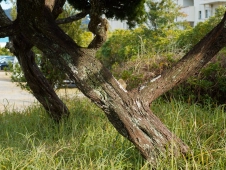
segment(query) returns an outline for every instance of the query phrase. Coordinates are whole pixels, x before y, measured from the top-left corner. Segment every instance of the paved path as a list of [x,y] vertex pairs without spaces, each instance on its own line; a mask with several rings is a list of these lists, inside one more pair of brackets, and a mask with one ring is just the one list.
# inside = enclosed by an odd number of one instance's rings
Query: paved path
[[[10,110],[10,111],[14,110],[17,111],[21,111],[25,109],[29,106],[33,104],[37,103],[37,101],[34,96],[27,91],[26,90],[22,90],[21,88],[16,86],[16,83],[12,83],[10,79],[10,74],[7,74],[7,76],[5,71],[0,71],[0,113],[1,113],[6,110]],[[57,91],[57,93],[60,97],[65,98],[84,97],[84,96],[78,89],[74,88],[69,88],[65,89],[61,89]]]
[[16,86],[16,84],[11,82],[9,73],[7,76],[5,71],[0,71],[0,113],[7,109],[8,110],[12,110],[21,111],[25,109],[27,107],[36,102],[36,100],[33,95],[26,91],[21,89],[21,88]]

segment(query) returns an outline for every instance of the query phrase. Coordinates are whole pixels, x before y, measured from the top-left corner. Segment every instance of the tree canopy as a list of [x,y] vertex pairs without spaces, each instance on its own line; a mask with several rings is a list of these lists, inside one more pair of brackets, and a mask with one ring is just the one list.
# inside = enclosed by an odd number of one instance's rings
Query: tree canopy
[[[145,10],[144,6],[145,0],[121,0],[117,1],[107,0],[100,0],[101,9],[101,13],[105,15],[108,18],[113,18],[123,20],[127,20],[128,25],[131,27],[135,26],[137,23],[141,23],[144,22],[145,18]],[[68,0],[68,1],[75,9],[83,11],[86,10],[90,10],[91,6],[90,1],[88,0]]]

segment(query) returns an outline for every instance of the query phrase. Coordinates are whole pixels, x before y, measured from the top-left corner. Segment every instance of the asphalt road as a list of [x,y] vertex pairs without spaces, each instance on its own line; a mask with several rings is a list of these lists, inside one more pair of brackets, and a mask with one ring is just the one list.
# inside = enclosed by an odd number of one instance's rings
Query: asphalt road
[[16,84],[11,82],[9,73],[7,76],[5,71],[0,71],[0,113],[6,110],[10,110],[21,111],[28,107],[36,102],[36,100],[33,95],[26,91],[21,89],[21,88],[16,86]]

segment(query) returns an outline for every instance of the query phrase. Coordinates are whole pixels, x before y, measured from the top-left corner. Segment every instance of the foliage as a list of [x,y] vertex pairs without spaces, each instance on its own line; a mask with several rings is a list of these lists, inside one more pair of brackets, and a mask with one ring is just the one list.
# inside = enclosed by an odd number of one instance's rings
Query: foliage
[[[86,27],[82,25],[82,20],[78,20],[80,21],[76,21],[69,23],[60,25],[60,26],[64,31],[67,35],[68,35],[79,45],[84,47],[87,46],[91,42],[92,38],[92,33],[88,32],[84,27]],[[70,16],[74,15],[79,12],[75,10],[69,5],[67,3],[65,6],[64,4],[64,9],[63,13],[59,16],[59,20],[61,18],[66,18]]]
[[[133,30],[117,30],[111,33],[110,37],[97,53],[97,57],[102,61],[104,65],[110,69],[116,78],[122,78],[128,83],[127,90],[139,86],[143,82],[149,79],[153,78],[162,72],[166,68],[170,67],[173,61],[175,61],[180,58],[184,51],[184,49],[180,49],[176,46],[178,46],[177,41],[183,30],[179,29],[180,25],[186,26],[186,23],[179,23],[175,22],[175,18],[179,17],[183,17],[183,13],[179,12],[179,7],[171,0],[163,0],[159,1],[146,1],[147,8],[148,12],[146,13],[147,17],[147,26],[141,26]],[[188,27],[184,27],[185,29]]]
[[[50,62],[38,49],[34,47],[33,50],[34,51],[36,55],[35,60],[36,58],[36,63],[48,81],[52,87],[52,88],[56,89],[62,86],[63,84],[63,80],[68,79],[66,75],[61,71],[53,66]],[[30,91],[30,89],[27,83],[26,84],[26,80],[19,64],[20,63],[14,63],[13,65],[9,65],[10,71],[12,72],[11,79],[12,81],[17,83],[17,85],[21,87],[23,89]]]
[[[226,56],[226,51],[224,48],[220,53],[216,55],[214,59],[203,68],[200,73],[195,75],[191,77],[185,82],[172,90],[166,93],[166,96],[175,97],[173,98],[179,99],[183,98],[186,102],[191,103],[198,102],[196,103],[205,104],[211,102],[214,107],[216,103],[217,104],[225,104],[226,100],[225,95],[224,97],[225,92],[226,74],[225,70],[226,66],[225,62]],[[181,35],[177,41],[180,48],[187,47],[185,50],[189,50],[204,36],[214,27],[219,23],[222,17],[225,12],[226,8],[222,6],[216,9],[216,14],[204,22],[199,23],[192,29],[185,30]]]
[[191,77],[185,82],[178,87],[176,87],[172,90],[167,93],[167,96],[173,97],[174,98],[179,99],[183,98],[183,100],[189,103],[199,103],[204,105],[207,103],[212,103],[212,104],[214,108],[217,103],[217,105],[221,104],[225,104],[226,100],[226,95],[225,97],[226,89],[225,85],[226,83],[226,65],[225,61],[226,57],[225,55],[225,51],[221,51],[215,58],[202,69],[200,73]]
[[[105,15],[108,18],[113,18],[123,20],[127,20],[127,22],[130,27],[134,27],[137,23],[141,23],[144,22],[145,18],[145,11],[144,6],[145,0],[121,0],[117,1],[105,0],[101,0],[101,9],[102,9],[101,13]],[[72,0],[68,0],[68,2],[77,10],[81,10],[79,11],[90,9],[90,1],[88,0],[75,0],[77,1]]]
[[185,24],[185,22],[177,22],[176,19],[178,17],[184,17],[184,15],[181,11],[180,13],[180,7],[172,0],[162,0],[158,1],[148,0],[146,2],[148,12],[146,12],[147,18],[147,19],[146,23],[150,30],[151,29],[157,30],[161,32],[165,30],[171,30],[176,28],[180,26],[184,26]]
[[216,9],[215,15],[210,17],[209,19],[203,22],[200,22],[193,28],[188,29],[183,32],[178,40],[178,43],[180,48],[187,47],[187,50],[190,50],[194,45],[198,43],[201,39],[202,38],[219,23],[224,15],[225,11],[226,11],[226,7],[224,6],[220,6],[220,7]]
[[165,30],[161,32],[161,33],[155,30],[151,30],[144,26],[142,26],[132,30],[117,30],[111,33],[110,37],[107,41],[101,48],[98,52],[97,57],[101,60],[104,65],[110,69],[116,78],[120,78],[124,79],[127,83],[129,89],[136,87],[143,82],[156,76],[161,73],[164,69],[169,67],[172,63],[182,56],[183,50],[180,49],[178,50],[176,42],[182,30]]
[[[170,67],[176,61],[184,55],[184,53],[194,45],[220,21],[225,10],[225,7],[220,7],[217,11],[215,16],[211,17],[207,21],[200,23],[192,29],[190,28],[186,30],[164,30],[161,32],[157,30],[150,30],[144,26],[133,30],[118,30],[112,33],[111,36],[98,53],[98,56],[105,65],[112,70],[115,77],[119,79],[122,78],[127,84],[127,89],[131,89],[140,85],[145,81],[149,81],[160,74],[166,69]],[[225,49],[218,54],[216,58],[209,63],[199,74],[192,76],[189,80],[165,94],[168,97],[173,97],[178,99],[182,98],[189,103],[197,102],[203,104],[210,102],[214,105],[216,104],[223,104],[226,102],[225,93],[225,89],[226,75],[225,70],[226,66],[225,62]]]
[[2,55],[13,56],[13,54],[6,48],[2,47],[2,49],[0,46],[0,55]]
[[15,20],[17,16],[17,11],[16,4],[16,0],[10,0],[10,1],[12,4],[11,12],[10,13],[12,20]]
[[[105,169],[140,169],[147,170],[152,169],[152,165],[145,161],[130,142],[116,132],[112,125],[108,122],[103,112],[88,100],[84,99],[80,100],[79,99],[69,100],[65,99],[71,112],[70,118],[60,123],[60,125],[55,124],[47,115],[43,108],[37,105],[29,108],[22,112],[11,111],[5,110],[0,116],[1,123],[0,126],[0,149],[1,153],[0,158],[0,169],[94,169],[98,170]],[[158,115],[176,135],[180,136],[183,140],[191,146],[191,153],[187,158],[176,158],[169,155],[158,159],[156,170],[169,169],[173,170],[182,169],[194,169],[198,170],[203,169],[225,169],[226,164],[225,139],[225,126],[226,118],[223,106],[212,109],[207,106],[203,109],[197,105],[189,105],[173,100],[168,102],[158,99],[151,107]]]
[[112,33],[110,37],[107,41],[98,52],[97,56],[109,69],[113,65],[117,63],[120,64],[127,61],[131,59],[137,58],[141,56],[144,58],[149,57],[154,52],[162,51],[163,52],[167,52],[176,47],[175,43],[177,39],[182,31],[180,30],[167,30],[160,34],[157,32],[149,29],[144,26],[139,27],[133,30],[117,30]]

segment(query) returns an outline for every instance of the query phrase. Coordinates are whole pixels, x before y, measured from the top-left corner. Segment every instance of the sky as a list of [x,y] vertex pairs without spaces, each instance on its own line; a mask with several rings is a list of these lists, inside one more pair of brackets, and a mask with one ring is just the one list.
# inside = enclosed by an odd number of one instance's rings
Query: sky
[[[12,7],[12,4],[8,1],[9,2],[4,2],[4,1],[0,3],[3,9],[8,9]],[[8,42],[9,41],[8,37],[4,37],[6,38],[0,38],[0,42]]]
[[8,9],[12,7],[12,3],[11,5],[10,1],[4,2],[6,1],[4,1],[0,3],[3,9]]

